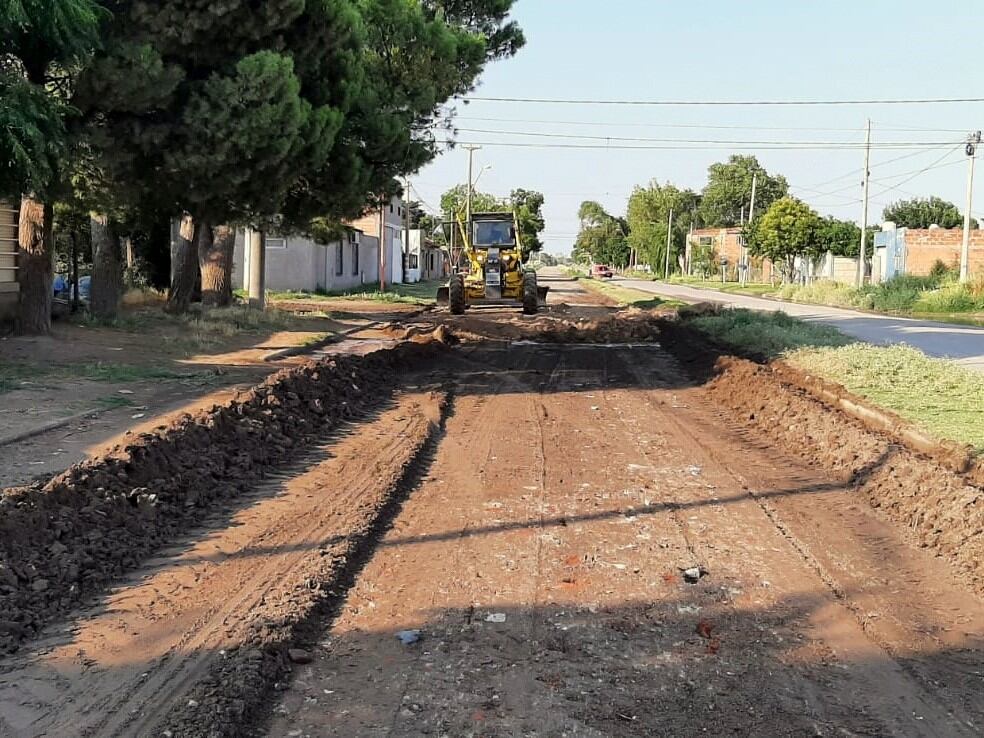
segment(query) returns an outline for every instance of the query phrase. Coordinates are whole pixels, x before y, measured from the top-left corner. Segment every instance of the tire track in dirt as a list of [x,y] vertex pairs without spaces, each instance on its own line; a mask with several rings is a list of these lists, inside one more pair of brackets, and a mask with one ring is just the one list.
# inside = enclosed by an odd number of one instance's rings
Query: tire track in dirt
[[[938,699],[939,681],[928,676],[913,662],[899,657],[898,649],[865,614],[865,608],[854,601],[851,589],[843,585],[836,574],[813,553],[815,549],[800,539],[769,498],[772,492],[808,483],[829,493],[846,493],[847,489],[838,483],[830,484],[792,463],[779,473],[773,460],[765,461],[749,443],[740,457],[728,443],[703,444],[694,426],[706,432],[711,424],[694,423],[699,414],[692,411],[689,423],[685,423],[659,403],[649,400],[649,406],[693,444],[693,448],[724,475],[733,479],[829,592],[833,601],[817,609],[819,622],[813,625],[820,639],[833,644],[840,658],[856,662],[865,655],[871,661],[854,692],[840,695],[845,703],[860,695],[873,702],[869,706],[879,715],[886,729],[897,735],[939,735],[940,726],[946,725],[947,735],[974,735],[983,710],[980,701],[959,692],[948,694],[945,700]],[[972,597],[953,588],[945,594],[965,612],[973,613]],[[977,629],[967,628],[969,639],[960,639],[963,647],[971,649],[984,633],[984,622],[977,616]],[[622,357],[642,386],[648,381],[637,364]],[[839,540],[828,535],[822,540],[829,560],[831,550],[837,551]],[[865,647],[844,622],[847,618],[876,651]],[[879,541],[883,549],[906,549],[896,534],[893,542]],[[910,623],[905,628],[909,647],[917,636]],[[687,399],[692,403],[700,405],[701,398],[692,391]],[[797,497],[780,495],[776,499],[787,505]],[[742,458],[743,473],[734,470],[735,458]],[[721,436],[735,435],[726,422]],[[887,531],[869,531],[868,535],[886,535]],[[907,714],[914,719],[900,719]],[[718,423],[725,419],[719,414]]]
[[[257,642],[257,626],[270,616],[298,620],[306,603],[291,602],[293,590],[306,586],[309,574],[325,574],[310,562],[326,561],[337,574],[404,475],[440,424],[444,396],[423,394],[402,396],[397,404],[331,448],[334,455],[278,486],[278,496],[262,500],[237,517],[236,524],[200,541],[142,582],[134,581],[119,588],[102,610],[80,620],[68,638],[55,636],[0,671],[0,699],[9,735],[147,735],[208,673],[238,647]],[[156,620],[148,614],[165,591],[178,592],[166,604],[167,617]],[[180,735],[206,734],[215,716],[201,717],[199,725]],[[61,685],[52,693],[49,684]]]

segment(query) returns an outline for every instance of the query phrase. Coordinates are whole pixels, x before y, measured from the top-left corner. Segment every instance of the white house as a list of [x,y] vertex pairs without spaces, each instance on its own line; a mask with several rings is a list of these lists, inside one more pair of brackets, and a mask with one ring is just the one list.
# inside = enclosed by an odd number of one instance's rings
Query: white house
[[436,280],[443,278],[445,265],[445,252],[430,241],[420,229],[409,230],[409,245],[405,278],[407,282],[414,282]]
[[[379,270],[379,249],[377,239],[352,229],[344,240],[325,245],[318,243],[305,236],[273,234],[267,234],[265,253],[265,289],[276,291],[331,291],[351,289],[378,282]],[[236,238],[233,266],[233,284],[235,288],[249,290],[249,251],[246,247],[246,232],[239,230]]]
[[403,250],[403,231],[406,214],[401,197],[393,196],[388,204],[368,212],[358,219],[345,224],[379,240],[383,246],[384,275],[388,283],[398,283],[404,281],[403,266],[404,259]]
[[[285,234],[268,234],[266,239],[265,260],[265,288],[274,291],[333,291],[350,289],[369,284],[378,284],[381,265],[387,284],[402,282],[404,278],[402,231],[406,214],[400,197],[395,196],[383,207],[370,211],[358,219],[345,223],[350,230],[344,241],[328,244],[320,244],[305,236]],[[237,235],[234,255],[233,284],[236,289],[249,289],[249,250],[245,248],[246,234],[241,230]],[[380,241],[384,251],[380,255]]]

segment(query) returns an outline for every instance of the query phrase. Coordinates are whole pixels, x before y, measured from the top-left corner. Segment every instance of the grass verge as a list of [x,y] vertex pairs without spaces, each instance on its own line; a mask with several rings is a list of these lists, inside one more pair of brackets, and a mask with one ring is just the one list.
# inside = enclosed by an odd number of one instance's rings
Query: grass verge
[[348,290],[330,291],[319,290],[315,291],[292,291],[268,292],[268,298],[273,301],[302,300],[325,300],[329,299],[352,300],[364,300],[388,303],[402,303],[422,305],[435,303],[437,287],[444,282],[429,281],[416,283],[388,285],[385,291],[380,291],[378,283],[368,284]]
[[591,278],[580,277],[579,284],[595,292],[603,295],[615,301],[620,305],[643,308],[664,307],[681,307],[684,303],[674,300],[660,297],[651,293]]
[[163,368],[98,362],[68,365],[27,363],[0,363],[0,394],[20,388],[26,383],[37,385],[53,381],[68,379],[80,379],[124,384],[131,382],[155,380],[183,380],[206,383],[215,375],[210,372],[178,372]]
[[782,313],[762,313],[744,310],[729,310],[716,314],[685,318],[687,324],[721,344],[742,352],[769,358],[781,358],[799,369],[843,386],[849,391],[899,415],[935,437],[970,445],[979,453],[984,452],[984,389],[984,376],[949,360],[932,358],[913,348],[903,345],[879,346],[858,342],[830,327],[802,321]]
[[727,294],[737,294],[753,296],[770,296],[778,292],[778,288],[770,283],[750,283],[742,284],[735,282],[721,282],[720,280],[695,278],[676,275],[670,278],[669,283],[678,284],[700,289],[723,292]]

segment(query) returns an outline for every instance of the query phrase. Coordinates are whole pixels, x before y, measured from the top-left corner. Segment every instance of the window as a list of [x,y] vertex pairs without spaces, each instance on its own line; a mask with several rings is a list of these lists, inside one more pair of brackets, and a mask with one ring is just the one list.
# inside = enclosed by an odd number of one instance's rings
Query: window
[[350,244],[352,253],[352,275],[357,276],[359,273],[359,244],[357,241]]
[[410,253],[408,257],[408,269],[417,269],[419,264],[418,255],[414,253]]
[[704,246],[713,245],[713,236],[698,236],[698,244]]
[[391,203],[390,202],[389,208],[389,212],[392,213],[394,212],[393,204]]
[[280,237],[267,237],[265,243],[267,249],[286,249],[287,245],[286,238]]
[[343,257],[344,251],[342,242],[336,245],[336,254],[335,275],[342,275],[344,272]]

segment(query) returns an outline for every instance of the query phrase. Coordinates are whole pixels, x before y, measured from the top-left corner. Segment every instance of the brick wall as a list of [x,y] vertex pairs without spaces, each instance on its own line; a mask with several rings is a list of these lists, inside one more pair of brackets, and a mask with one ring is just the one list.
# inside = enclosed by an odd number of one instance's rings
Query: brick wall
[[[915,275],[928,275],[936,261],[942,261],[946,266],[959,269],[962,240],[962,229],[905,229],[906,261],[906,272]],[[984,231],[971,231],[969,265],[971,275],[984,274]]]
[[[724,256],[728,261],[727,272],[729,279],[738,280],[738,266],[741,256],[741,228],[704,228],[694,230],[688,237],[691,245],[698,245],[702,239],[710,238],[717,262]],[[749,279],[753,281],[769,281],[772,277],[772,264],[768,260],[751,257]]]

